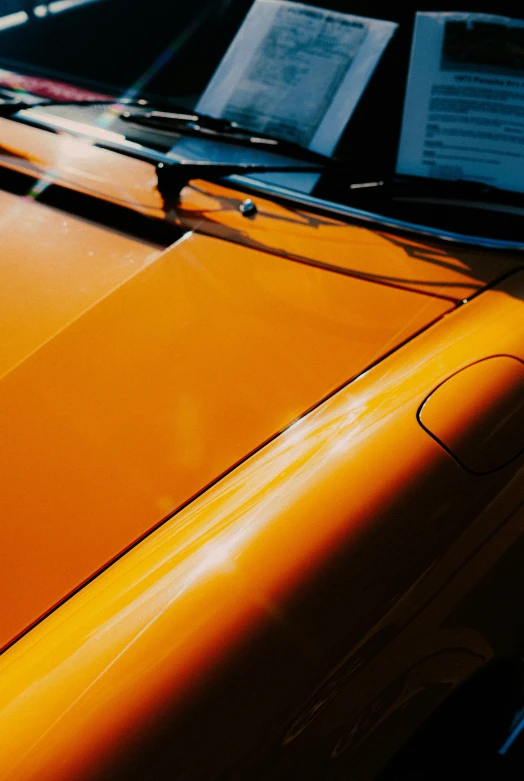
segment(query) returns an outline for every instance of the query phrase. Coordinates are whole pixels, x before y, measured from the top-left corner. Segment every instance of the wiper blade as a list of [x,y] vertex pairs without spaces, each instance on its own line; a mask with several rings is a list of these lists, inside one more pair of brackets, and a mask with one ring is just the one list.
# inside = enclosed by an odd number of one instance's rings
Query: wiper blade
[[149,110],[144,112],[132,111],[126,111],[121,114],[120,119],[138,126],[186,136],[194,136],[214,141],[221,141],[231,144],[256,148],[285,156],[326,164],[330,159],[321,154],[309,150],[296,143],[279,139],[267,134],[252,132],[228,120],[197,113],[170,111]]
[[177,199],[183,187],[192,179],[205,179],[209,181],[215,181],[231,175],[244,175],[293,172],[298,173],[323,173],[326,168],[325,163],[305,165],[295,164],[286,164],[222,163],[203,161],[174,161],[170,164],[159,163],[157,167],[157,186],[161,196]]
[[201,130],[213,130],[219,132],[224,132],[229,131],[234,132],[249,133],[249,131],[242,130],[238,124],[227,120],[215,118],[207,115],[181,110],[164,110],[152,109],[142,112],[131,112],[127,111],[123,113],[122,118],[131,123],[148,126],[157,125],[167,127],[176,127],[178,123],[184,124],[189,123],[198,124]]

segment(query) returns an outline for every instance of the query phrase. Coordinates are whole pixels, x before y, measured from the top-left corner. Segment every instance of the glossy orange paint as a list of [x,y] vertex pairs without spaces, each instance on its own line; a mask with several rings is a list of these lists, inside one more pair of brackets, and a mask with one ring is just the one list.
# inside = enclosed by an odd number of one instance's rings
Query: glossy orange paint
[[0,378],[6,373],[131,277],[143,270],[160,255],[159,247],[120,234],[40,203],[30,197],[22,198],[0,190],[0,206],[2,238],[0,249]]
[[[429,691],[432,707],[444,692],[430,688],[432,681],[460,679],[492,658],[494,638],[482,635],[482,619],[498,606],[484,605],[481,617],[458,610],[489,568],[522,533],[522,524],[511,525],[522,502],[523,458],[493,475],[480,478],[464,470],[419,426],[417,410],[433,389],[468,365],[501,353],[524,360],[524,277],[522,272],[445,318],[298,421],[137,546],[7,651],[0,659],[0,778],[19,781],[109,778],[174,777],[200,779],[227,772],[229,778],[287,778],[315,768],[326,778],[339,778],[351,766],[353,779],[368,778],[393,745],[370,752],[367,740],[390,715],[400,711],[409,726],[410,692]],[[143,762],[135,747],[165,724],[169,729]],[[219,664],[237,656],[232,678]],[[214,698],[213,680],[229,684]],[[350,763],[330,762],[328,757],[346,757]],[[247,646],[239,668],[237,655]]]
[[[0,646],[4,646],[63,598],[228,469],[399,344],[450,309],[450,303],[349,278],[195,234],[182,240],[117,287],[113,280],[105,296],[86,310],[7,374],[0,383],[0,423],[3,444],[0,452],[2,524],[0,535],[3,563],[0,573]],[[38,294],[51,310],[55,299],[46,294],[45,283],[35,286],[26,267],[21,279],[16,318],[29,320],[37,335],[41,318],[33,303]],[[54,246],[61,236],[63,255],[80,254],[74,225],[71,245],[50,219],[46,228],[50,233],[51,262],[58,263]],[[14,341],[15,357],[27,350],[27,337],[22,346]],[[108,236],[104,246],[110,257],[113,241],[122,241]],[[67,298],[63,287],[57,286],[57,295]],[[81,309],[72,294],[71,306]],[[21,226],[15,224],[14,244]],[[73,274],[81,276],[80,264]]]
[[376,226],[372,229],[324,215],[309,213],[303,209],[258,196],[250,196],[257,207],[257,213],[248,219],[239,212],[239,206],[247,196],[221,185],[198,181],[183,190],[176,212],[183,226],[302,262],[340,271],[384,284],[416,290],[456,301],[467,299],[502,274],[523,266],[521,253],[500,252],[413,236],[401,236]]

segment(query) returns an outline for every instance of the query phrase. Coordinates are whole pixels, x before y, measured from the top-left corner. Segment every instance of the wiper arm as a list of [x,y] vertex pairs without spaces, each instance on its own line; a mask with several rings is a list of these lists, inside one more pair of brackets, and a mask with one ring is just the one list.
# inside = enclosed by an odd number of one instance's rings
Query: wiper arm
[[322,173],[327,169],[325,164],[318,164],[302,165],[239,163],[222,163],[203,161],[175,161],[171,164],[159,163],[157,167],[157,186],[160,193],[164,198],[178,198],[183,187],[192,179],[198,178],[215,181],[231,175],[243,175],[292,172],[297,173]]
[[186,136],[191,136],[269,151],[274,153],[327,165],[330,159],[321,154],[309,150],[296,143],[279,139],[265,133],[254,133],[229,120],[212,117],[204,114],[169,111],[150,110],[144,112],[132,111],[126,111],[121,114],[120,119],[138,126]]

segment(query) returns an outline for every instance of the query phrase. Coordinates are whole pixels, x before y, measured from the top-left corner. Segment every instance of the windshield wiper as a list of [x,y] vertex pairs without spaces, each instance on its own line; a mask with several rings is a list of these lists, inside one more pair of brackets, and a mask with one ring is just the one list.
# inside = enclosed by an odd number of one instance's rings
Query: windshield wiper
[[[347,168],[342,162],[307,149],[295,143],[274,138],[264,134],[253,134],[230,121],[187,111],[183,109],[166,111],[149,108],[150,104],[146,100],[116,99],[96,99],[72,101],[62,101],[47,99],[31,101],[14,97],[4,97],[0,96],[0,117],[12,117],[22,110],[53,106],[109,106],[115,109],[118,118],[147,127],[155,128],[159,125],[173,134],[194,135],[216,141],[221,141],[260,149],[305,162],[275,163],[232,163],[201,160],[175,160],[171,163],[159,163],[157,167],[157,187],[164,198],[178,199],[181,190],[191,179],[202,178],[212,182],[228,176],[274,173],[296,173],[325,174]],[[133,106],[144,111],[129,112],[127,106]]]
[[177,200],[183,187],[192,179],[204,179],[208,181],[215,181],[231,175],[244,175],[291,172],[296,173],[323,173],[326,169],[326,163],[320,164],[301,165],[241,163],[222,163],[203,161],[173,161],[173,163],[159,163],[156,169],[157,173],[157,186],[160,193],[163,197]]
[[179,111],[169,111],[149,110],[144,112],[132,111],[125,111],[120,115],[120,119],[138,126],[166,132],[175,135],[194,136],[214,141],[221,141],[231,144],[255,148],[273,153],[326,165],[330,159],[321,154],[310,150],[294,142],[279,139],[264,133],[255,133],[243,128],[236,123],[225,119],[215,118],[204,114]]
[[[152,107],[148,101],[137,99],[94,99],[70,101],[63,101],[52,99],[39,99],[31,100],[15,97],[4,97],[0,96],[0,117],[9,118],[21,111],[56,106],[108,106],[115,110],[115,117],[131,124],[141,127],[174,135],[195,136],[212,141],[220,141],[230,144],[248,147],[327,166],[332,160],[319,153],[314,152],[296,143],[279,139],[264,133],[255,133],[240,127],[237,123],[226,120],[188,111],[184,109],[160,110]],[[140,110],[129,111],[129,106]]]

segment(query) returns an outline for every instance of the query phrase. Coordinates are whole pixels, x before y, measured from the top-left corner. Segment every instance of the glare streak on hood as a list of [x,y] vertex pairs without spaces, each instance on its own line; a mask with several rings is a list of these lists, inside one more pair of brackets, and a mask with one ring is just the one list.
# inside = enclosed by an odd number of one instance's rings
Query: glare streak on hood
[[[25,276],[17,277],[16,265],[24,238],[20,228],[28,202],[20,198],[18,220],[5,223],[2,272],[11,285],[8,298],[15,300],[17,284],[22,308],[2,322],[3,337],[26,317],[34,329],[28,348],[5,363],[0,388],[2,497],[3,518],[0,534],[3,561],[0,582],[2,620],[0,646],[5,645],[170,514],[322,400],[452,307],[449,301],[352,278],[209,237],[189,235],[162,254],[142,250],[138,273],[130,273],[131,259],[111,232],[96,238],[86,229],[84,244],[79,243],[80,225],[49,226],[39,239],[35,238]],[[91,275],[101,254],[105,255],[108,284],[90,305],[81,304],[50,332],[48,312],[84,295],[82,288],[94,285]],[[113,269],[122,261],[128,270],[116,280]],[[30,203],[32,210],[49,208]]]

